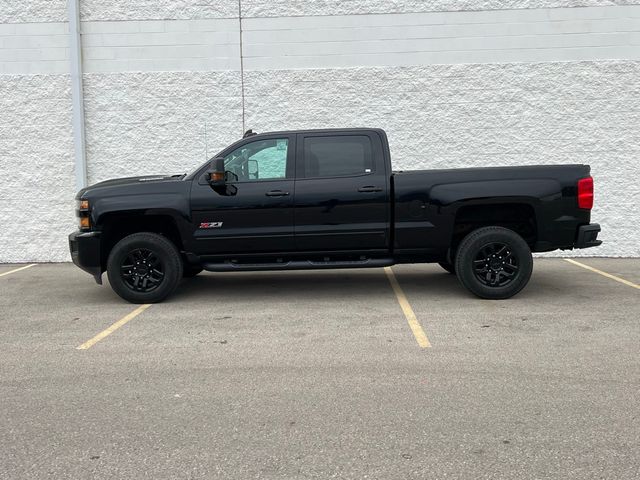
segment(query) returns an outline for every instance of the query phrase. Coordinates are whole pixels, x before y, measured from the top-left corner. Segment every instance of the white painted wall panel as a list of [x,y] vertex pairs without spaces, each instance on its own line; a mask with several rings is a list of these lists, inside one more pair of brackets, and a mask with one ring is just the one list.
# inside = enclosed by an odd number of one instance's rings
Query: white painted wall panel
[[429,64],[524,62],[612,59],[640,59],[640,49],[637,45],[640,28],[640,6],[609,8],[555,9],[515,10],[488,12],[440,12],[434,13],[362,15],[315,17],[257,18],[244,20],[244,40],[245,68],[262,70],[300,68],[323,68],[365,66],[399,66]]
[[6,24],[0,30],[0,74],[23,74],[56,73],[67,74],[69,70],[69,48],[68,27],[66,23],[60,22],[50,23],[28,23]]
[[138,21],[82,22],[84,70],[88,73],[103,72],[147,71],[195,71],[240,70],[240,39],[237,19],[209,19],[196,21],[172,20]]

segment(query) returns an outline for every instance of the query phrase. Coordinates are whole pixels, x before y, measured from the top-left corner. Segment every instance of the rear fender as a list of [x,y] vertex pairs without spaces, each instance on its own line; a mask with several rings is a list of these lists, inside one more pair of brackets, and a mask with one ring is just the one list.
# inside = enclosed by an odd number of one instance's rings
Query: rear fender
[[534,212],[536,231],[541,232],[542,230],[540,222],[548,217],[542,213],[547,207],[558,203],[562,198],[562,190],[561,185],[558,181],[551,179],[533,179],[531,180],[499,180],[476,182],[466,182],[437,185],[432,188],[430,194],[430,200],[432,207],[436,208],[441,216],[450,222],[448,231],[452,233],[447,242],[453,241],[454,225],[458,212],[463,207],[502,204],[528,205]]
[[516,203],[542,204],[562,199],[562,186],[557,180],[549,179],[494,180],[490,181],[466,182],[435,185],[429,193],[430,201],[434,206],[456,210],[459,206],[471,204],[492,203],[499,199],[501,203],[517,199]]

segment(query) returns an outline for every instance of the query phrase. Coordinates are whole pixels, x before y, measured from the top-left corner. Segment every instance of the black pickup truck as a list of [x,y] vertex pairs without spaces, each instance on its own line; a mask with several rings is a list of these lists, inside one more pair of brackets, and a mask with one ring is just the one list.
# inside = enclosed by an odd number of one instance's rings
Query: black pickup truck
[[83,189],[76,195],[79,230],[68,236],[73,263],[94,276],[99,285],[105,270],[113,290],[124,299],[136,303],[159,302],[173,292],[182,278],[196,275],[204,269],[213,272],[380,267],[403,263],[437,263],[458,277],[462,285],[480,298],[505,299],[517,294],[528,283],[532,270],[532,253],[599,246],[599,225],[589,223],[593,199],[593,182],[588,165],[531,166],[408,171],[393,171],[386,133],[379,129],[332,129],[276,132],[257,135],[252,132],[188,175],[135,177],[106,181]]

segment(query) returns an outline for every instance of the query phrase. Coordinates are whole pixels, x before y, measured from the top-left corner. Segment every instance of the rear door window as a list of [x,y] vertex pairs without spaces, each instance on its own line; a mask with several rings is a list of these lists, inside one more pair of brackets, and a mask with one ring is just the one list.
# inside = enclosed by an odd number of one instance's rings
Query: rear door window
[[313,136],[305,137],[303,143],[303,177],[308,178],[364,175],[372,173],[374,169],[371,141],[369,137],[364,135],[338,135],[334,136]]

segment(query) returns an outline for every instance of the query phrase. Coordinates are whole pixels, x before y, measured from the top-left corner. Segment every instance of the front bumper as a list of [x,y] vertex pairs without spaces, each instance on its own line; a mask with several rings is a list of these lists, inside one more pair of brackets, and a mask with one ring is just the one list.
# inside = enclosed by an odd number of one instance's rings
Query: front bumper
[[588,225],[584,225],[579,227],[575,244],[574,243],[574,248],[581,249],[587,248],[594,247],[601,245],[602,241],[597,239],[598,234],[601,230],[600,224],[590,224]]
[[100,232],[81,232],[77,231],[69,235],[69,247],[73,263],[83,270],[93,275],[98,284],[102,284],[102,273]]

